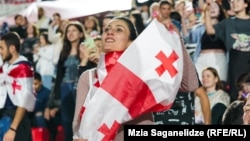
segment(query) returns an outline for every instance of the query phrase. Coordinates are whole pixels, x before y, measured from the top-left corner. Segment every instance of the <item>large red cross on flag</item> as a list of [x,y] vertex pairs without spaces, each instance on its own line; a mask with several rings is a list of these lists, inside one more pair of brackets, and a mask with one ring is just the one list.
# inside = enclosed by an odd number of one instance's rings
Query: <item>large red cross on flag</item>
[[85,106],[86,106],[82,115],[81,123],[79,131],[81,138],[88,139],[88,141],[109,141],[114,139],[115,135],[121,124],[136,118],[141,115],[149,112],[165,110],[169,109],[173,102],[179,89],[183,73],[183,57],[181,44],[179,36],[175,33],[170,33],[162,24],[155,20],[154,20],[128,48],[121,56],[116,63],[101,82],[100,86],[92,97]]

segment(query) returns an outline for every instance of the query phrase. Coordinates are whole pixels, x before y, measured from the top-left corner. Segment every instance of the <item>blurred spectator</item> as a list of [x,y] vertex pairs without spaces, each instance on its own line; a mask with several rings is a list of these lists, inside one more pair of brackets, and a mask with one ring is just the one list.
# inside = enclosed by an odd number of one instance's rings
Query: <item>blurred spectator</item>
[[15,25],[9,27],[10,31],[15,32],[17,32],[19,35],[22,41],[26,36],[26,30],[25,26],[23,26],[24,17],[22,15],[18,14],[17,15],[16,14],[14,18],[15,24]]
[[[54,13],[53,16],[53,20],[51,24],[49,25],[48,32],[48,38],[51,43],[52,43],[53,47],[53,62],[55,68],[58,62],[59,56],[62,49],[63,43],[63,39],[64,28],[66,27],[62,27],[69,21],[63,20],[61,19],[61,15],[58,13]],[[55,69],[54,76],[56,76],[56,71]]]
[[35,72],[34,76],[34,80],[33,84],[36,94],[36,101],[34,111],[31,113],[32,115],[31,119],[32,123],[32,127],[42,127],[46,128],[47,126],[47,124],[43,114],[45,109],[45,107],[48,101],[49,95],[51,91],[47,88],[43,86],[42,78],[40,74],[37,72]]
[[91,36],[89,37],[94,37],[100,34],[100,25],[98,19],[94,16],[87,16],[84,20],[84,27],[87,35]]
[[236,84],[238,88],[239,92],[238,91],[238,96],[237,100],[241,100],[245,101],[247,97],[248,94],[250,94],[250,72],[246,72],[248,73],[242,73],[238,78],[236,82]]
[[101,33],[104,32],[105,27],[111,19],[115,17],[113,14],[109,13],[110,14],[105,15],[102,20],[102,27],[101,25],[102,29]]
[[21,54],[27,58],[30,62],[34,63],[33,58],[33,50],[37,44],[38,42],[38,37],[39,33],[37,27],[33,24],[30,23],[27,28],[26,31],[26,35],[28,36],[24,39],[20,49],[20,54]]
[[3,23],[0,29],[0,37],[7,33],[8,31],[9,33],[9,27],[7,22],[3,22]]
[[44,31],[48,31],[48,28],[51,21],[51,19],[46,16],[45,13],[44,9],[41,7],[39,7],[38,10],[38,21],[36,23],[37,28],[38,28],[40,33]]
[[55,69],[55,65],[53,63],[53,55],[54,47],[48,39],[48,35],[47,32],[44,32],[40,34],[39,39],[39,45],[34,48],[34,54],[33,54],[35,65],[36,63],[35,70],[42,76],[43,82],[44,87],[49,88],[47,89],[51,90],[52,82],[53,77]]
[[148,3],[144,3],[141,5],[141,9],[140,12],[144,26],[147,24],[147,20],[150,18],[149,5]]
[[145,28],[141,14],[140,15],[139,11],[135,10],[131,12],[129,16],[130,21],[131,20],[135,27],[138,33],[138,36]]
[[150,15],[148,19],[144,22],[145,26],[147,26],[152,20],[158,16],[159,12],[159,3],[157,2],[155,2],[151,4],[149,8],[149,13]]

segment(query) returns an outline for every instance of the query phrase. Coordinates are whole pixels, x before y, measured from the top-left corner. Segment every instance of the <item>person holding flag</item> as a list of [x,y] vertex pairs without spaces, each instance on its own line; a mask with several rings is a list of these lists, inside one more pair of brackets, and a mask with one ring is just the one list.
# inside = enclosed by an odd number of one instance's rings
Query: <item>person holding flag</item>
[[28,62],[26,58],[20,55],[19,56],[20,42],[20,38],[17,33],[13,32],[9,32],[2,36],[0,42],[0,54],[3,60],[3,64],[0,67],[0,141],[27,141],[31,140],[31,131],[30,122],[27,115],[27,111],[32,112],[34,107],[36,98],[34,94],[33,85],[33,79],[34,73],[32,65]]
[[[192,91],[198,88],[198,80],[194,66],[186,51],[183,47],[178,34],[174,31],[168,31],[164,25],[156,20],[152,21],[142,33],[137,38],[137,33],[131,21],[124,17],[116,17],[109,22],[102,35],[103,48],[103,52],[100,57],[97,67],[86,71],[82,73],[79,79],[77,87],[77,99],[73,124],[73,137],[74,141],[82,141],[86,140],[91,141],[108,141],[113,140],[118,141],[123,140],[123,130],[121,125],[128,124],[144,124],[153,125],[152,111],[160,111],[169,109],[172,105],[178,91]],[[184,74],[183,68],[189,74]],[[154,37],[152,40],[152,33]]]

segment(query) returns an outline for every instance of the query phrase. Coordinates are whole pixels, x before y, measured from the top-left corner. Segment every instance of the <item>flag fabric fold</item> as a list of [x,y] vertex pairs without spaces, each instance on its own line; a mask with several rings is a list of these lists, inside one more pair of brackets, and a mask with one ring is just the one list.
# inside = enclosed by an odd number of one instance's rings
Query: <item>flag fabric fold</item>
[[[174,32],[170,32],[160,23],[156,20],[153,20],[147,27],[128,48],[124,52],[110,70],[100,71],[101,72],[109,72],[103,76],[98,88],[95,89],[94,95],[87,99],[83,105],[84,109],[81,118],[81,123],[79,131],[81,138],[86,139],[89,141],[109,141],[114,139],[115,135],[121,124],[134,119],[143,114],[154,111],[168,110],[171,107],[178,91],[183,77],[183,49],[180,41],[180,37]],[[98,66],[97,71],[97,78],[98,76],[98,70],[106,68]],[[101,65],[106,63],[100,62]]]
[[7,96],[8,95],[14,105],[25,108],[29,111],[33,111],[35,103],[36,98],[35,97],[33,87],[33,78],[34,74],[32,66],[26,60],[26,59],[20,56],[16,62],[10,65],[6,63],[1,67],[0,68],[0,108],[3,108],[6,100]]

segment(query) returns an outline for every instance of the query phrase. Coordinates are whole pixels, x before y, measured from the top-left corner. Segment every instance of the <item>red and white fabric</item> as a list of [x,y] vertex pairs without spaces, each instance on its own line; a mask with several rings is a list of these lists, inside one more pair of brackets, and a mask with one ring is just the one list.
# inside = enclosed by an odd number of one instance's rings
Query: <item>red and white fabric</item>
[[22,107],[28,110],[29,111],[33,111],[35,103],[36,98],[35,97],[33,87],[33,81],[34,73],[33,69],[31,65],[27,64],[27,60],[22,56],[21,56],[12,64],[4,63],[0,68],[0,109],[4,107],[6,101],[7,95],[9,96],[13,104],[17,106]]
[[[172,105],[180,86],[183,74],[183,58],[180,37],[174,32],[169,32],[162,24],[155,20],[154,20],[126,50],[122,54],[110,70],[107,64],[107,59],[101,59],[105,61],[99,63],[97,70],[97,77],[100,84],[92,88],[88,94],[82,109],[81,112],[81,123],[79,131],[81,138],[86,139],[89,141],[108,141],[113,140],[117,131],[122,123],[129,121],[143,114],[148,112],[165,110],[169,109]],[[94,90],[94,94],[90,94],[92,90]]]
[[37,0],[4,0],[4,3],[7,4],[23,4],[35,2]]

